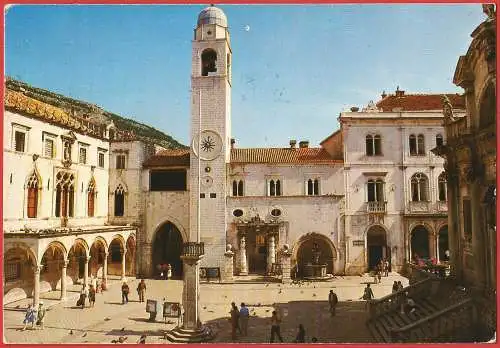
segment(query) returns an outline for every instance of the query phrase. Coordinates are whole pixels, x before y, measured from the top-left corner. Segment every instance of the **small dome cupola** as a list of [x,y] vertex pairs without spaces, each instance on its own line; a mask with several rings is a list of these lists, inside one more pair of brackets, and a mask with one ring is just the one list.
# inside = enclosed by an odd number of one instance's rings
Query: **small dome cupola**
[[213,5],[212,5],[202,10],[198,16],[197,27],[205,24],[215,24],[227,28],[227,18],[223,11]]

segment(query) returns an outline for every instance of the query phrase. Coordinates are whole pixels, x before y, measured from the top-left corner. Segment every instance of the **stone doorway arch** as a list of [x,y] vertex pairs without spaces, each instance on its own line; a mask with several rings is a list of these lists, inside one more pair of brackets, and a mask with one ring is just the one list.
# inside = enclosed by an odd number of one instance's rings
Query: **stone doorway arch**
[[152,245],[152,274],[156,277],[160,276],[161,271],[159,265],[171,264],[172,268],[172,277],[182,279],[183,271],[183,264],[180,257],[182,253],[183,239],[182,235],[178,228],[171,222],[167,221],[156,231]]
[[422,225],[418,225],[412,229],[410,241],[411,259],[415,261],[416,255],[420,258],[430,258],[430,252],[429,233],[428,229]]
[[[334,261],[337,256],[337,252],[333,243],[329,238],[321,234],[312,232],[302,236],[297,243],[294,254],[294,258],[296,261],[296,277],[302,278],[305,273],[305,265],[314,262],[313,258],[318,258],[317,262],[320,264],[326,264],[326,270],[327,274],[334,274]],[[314,249],[318,250],[319,256],[315,254]]]
[[366,234],[366,243],[367,259],[366,259],[368,270],[369,271],[376,267],[379,263],[381,259],[386,258],[390,260],[390,251],[387,245],[387,235],[386,231],[384,227],[380,225],[374,225],[369,228]]

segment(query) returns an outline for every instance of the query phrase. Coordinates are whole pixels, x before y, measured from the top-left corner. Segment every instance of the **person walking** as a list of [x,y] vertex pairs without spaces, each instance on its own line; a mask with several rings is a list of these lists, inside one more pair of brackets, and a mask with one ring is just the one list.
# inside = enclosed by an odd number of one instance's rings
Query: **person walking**
[[26,330],[27,325],[30,324],[31,324],[32,328],[34,328],[35,322],[35,318],[36,312],[34,308],[35,307],[30,304],[29,303],[25,314],[25,318],[23,321],[24,326],[22,329],[22,331]]
[[139,302],[144,302],[145,293],[146,289],[146,284],[144,279],[141,279],[141,280],[137,287],[137,290],[139,298]]
[[242,301],[239,314],[240,318],[242,335],[245,336],[247,336],[248,327],[249,315],[249,311],[245,304]]
[[282,343],[283,341],[283,339],[280,333],[280,323],[281,321],[275,309],[272,313],[271,322],[271,334],[270,343],[274,343],[274,339],[276,334],[277,336]]
[[328,299],[330,307],[330,310],[331,316],[335,316],[336,306],[338,302],[338,298],[336,294],[332,291],[334,290],[330,290],[329,296]]
[[129,286],[128,285],[126,282],[123,282],[121,289],[122,295],[122,304],[124,304],[128,303]]
[[384,262],[384,276],[387,277],[388,277],[389,269],[390,268],[388,259],[385,259]]
[[83,310],[85,307],[86,298],[88,297],[88,290],[86,284],[83,284],[82,291],[81,289],[79,301],[78,300],[77,305],[79,304]]
[[231,304],[230,316],[231,314],[231,327],[232,331],[231,332],[233,341],[234,340],[236,340],[236,331],[238,328],[241,334],[241,330],[239,326],[239,315],[240,315],[237,307],[234,301]]
[[305,330],[302,324],[299,324],[298,330],[295,340],[294,344],[295,343],[305,343]]
[[368,308],[369,304],[369,303],[374,297],[374,295],[369,283],[368,283],[365,288],[364,291],[364,295],[363,293],[362,299],[366,301],[365,308],[366,309]]
[[172,268],[171,264],[167,264],[167,279],[171,279],[172,277]]
[[37,320],[36,324],[43,330],[44,328],[44,320],[46,312],[46,310],[44,306],[43,307],[43,302],[41,302],[40,301],[39,306],[37,313]]
[[96,288],[91,283],[89,290],[88,297],[89,295],[89,303],[90,307],[94,307],[95,303],[96,295]]
[[403,286],[401,281],[398,281],[398,291],[405,289],[404,288],[404,286]]
[[168,306],[166,298],[163,298],[163,317],[165,324],[167,321],[167,304]]

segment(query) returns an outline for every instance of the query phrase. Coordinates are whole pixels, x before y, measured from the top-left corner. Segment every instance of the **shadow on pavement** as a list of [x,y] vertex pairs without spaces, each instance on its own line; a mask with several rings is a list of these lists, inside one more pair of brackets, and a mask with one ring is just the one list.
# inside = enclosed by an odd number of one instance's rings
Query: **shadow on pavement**
[[[286,303],[276,303],[273,307],[278,309],[282,319],[280,327],[281,335],[285,343],[294,343],[299,323],[304,326],[306,333],[306,342],[310,344],[312,337],[316,337],[319,343],[365,343],[374,342],[372,337],[365,325],[367,314],[364,301],[351,301],[339,302],[336,308],[336,315],[332,317],[329,311],[329,305],[327,301],[293,301]],[[248,326],[248,337],[243,337],[237,331],[237,339],[233,341],[231,337],[231,323],[229,319],[229,314],[225,317],[207,321],[204,323],[217,332],[217,336],[213,342],[269,343],[270,339],[272,306],[254,306],[248,305],[250,316]]]

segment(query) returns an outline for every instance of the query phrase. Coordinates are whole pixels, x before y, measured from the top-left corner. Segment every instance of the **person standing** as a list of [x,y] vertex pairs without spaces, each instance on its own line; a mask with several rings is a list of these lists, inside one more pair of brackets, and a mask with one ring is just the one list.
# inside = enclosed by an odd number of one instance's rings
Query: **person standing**
[[239,315],[240,315],[237,307],[234,301],[231,304],[231,309],[230,313],[231,317],[231,326],[232,332],[231,330],[232,338],[234,341],[236,338],[236,331],[238,328],[241,334],[241,330],[239,327]]
[[330,307],[330,310],[331,316],[335,316],[336,306],[338,302],[338,298],[336,294],[332,291],[334,290],[330,290],[329,296],[328,299]]
[[384,262],[384,276],[387,277],[388,277],[389,270],[390,266],[389,268],[389,263],[388,259],[385,259]]
[[397,281],[394,281],[393,285],[392,286],[392,293],[398,292],[399,290],[399,285]]
[[275,335],[277,335],[277,336],[282,343],[283,341],[283,339],[280,333],[280,323],[281,321],[275,309],[272,313],[271,322],[271,334],[270,343],[273,343],[274,341]]
[[122,304],[124,304],[128,303],[129,286],[128,285],[126,282],[123,282],[121,289],[122,293]]
[[298,331],[295,339],[295,343],[305,343],[305,330],[302,324],[299,324]]
[[167,264],[167,279],[171,279],[172,277],[172,268],[171,264]]
[[40,326],[40,329],[44,330],[44,320],[46,312],[46,310],[43,305],[43,302],[40,302],[37,314],[37,320],[36,324]]
[[240,312],[240,318],[242,335],[245,336],[247,336],[248,325],[249,317],[249,311],[244,302],[241,303]]
[[88,293],[89,299],[89,303],[90,307],[94,307],[95,304],[96,290],[94,286],[94,285],[91,284],[89,290],[89,295]]
[[146,289],[146,284],[144,279],[141,279],[141,280],[137,287],[137,290],[139,298],[139,302],[144,302],[145,293]]
[[79,302],[82,309],[86,308],[85,307],[86,298],[88,297],[88,290],[86,284],[83,284],[82,290],[81,290]]
[[368,283],[365,288],[364,291],[364,295],[363,293],[362,299],[366,301],[365,308],[366,309],[368,308],[369,304],[369,303],[374,297],[374,295],[369,283]]
[[404,286],[403,286],[401,281],[398,281],[398,291],[400,291],[404,289]]
[[28,304],[28,306],[25,314],[25,318],[23,321],[24,326],[22,329],[22,331],[26,330],[27,325],[30,324],[31,324],[32,328],[34,328],[35,322],[35,316],[36,312],[34,308],[31,304]]

